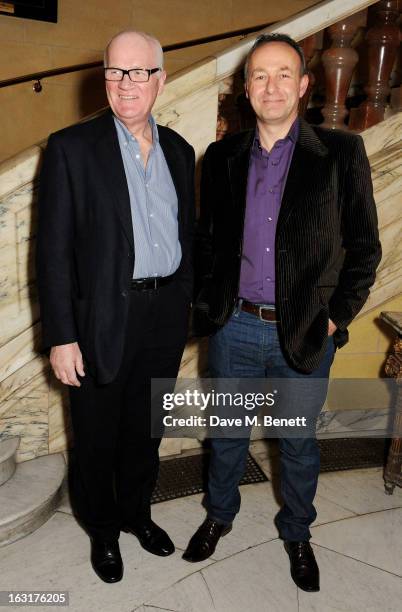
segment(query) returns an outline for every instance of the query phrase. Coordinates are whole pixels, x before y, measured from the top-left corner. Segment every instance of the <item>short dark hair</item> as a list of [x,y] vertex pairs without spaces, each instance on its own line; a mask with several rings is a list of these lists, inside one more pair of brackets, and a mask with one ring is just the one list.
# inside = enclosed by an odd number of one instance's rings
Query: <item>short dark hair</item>
[[249,61],[254,53],[259,47],[269,43],[276,42],[285,43],[294,49],[297,53],[301,62],[301,75],[307,74],[308,70],[307,69],[305,57],[302,49],[295,40],[286,34],[276,33],[270,34],[262,34],[257,37],[246,57],[244,68],[244,76],[247,81]]

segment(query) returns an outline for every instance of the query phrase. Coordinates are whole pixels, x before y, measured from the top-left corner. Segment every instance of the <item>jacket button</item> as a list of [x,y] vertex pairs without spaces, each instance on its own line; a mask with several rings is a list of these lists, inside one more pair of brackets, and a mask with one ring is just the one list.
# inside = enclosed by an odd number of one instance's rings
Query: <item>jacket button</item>
[[121,293],[122,297],[125,297],[123,298],[127,297],[128,293],[126,290],[123,290]]

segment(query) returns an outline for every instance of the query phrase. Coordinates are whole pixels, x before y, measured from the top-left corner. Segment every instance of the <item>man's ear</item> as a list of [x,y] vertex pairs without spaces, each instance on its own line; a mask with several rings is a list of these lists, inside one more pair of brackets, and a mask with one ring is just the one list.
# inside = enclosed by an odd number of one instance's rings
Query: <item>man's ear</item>
[[302,98],[307,89],[309,82],[309,78],[308,74],[304,74],[301,78],[300,82],[299,97]]
[[244,84],[244,87],[246,98],[249,99],[249,95],[248,91],[247,80]]
[[162,70],[160,76],[159,75],[159,80],[158,95],[159,95],[163,92],[164,88],[164,85],[166,80],[167,74],[165,70]]

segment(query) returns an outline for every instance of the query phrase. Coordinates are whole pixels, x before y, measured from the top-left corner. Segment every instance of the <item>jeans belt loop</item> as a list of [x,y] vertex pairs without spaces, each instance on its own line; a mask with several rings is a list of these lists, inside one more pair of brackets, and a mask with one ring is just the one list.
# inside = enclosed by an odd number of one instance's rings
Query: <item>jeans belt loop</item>
[[242,308],[243,299],[242,298],[238,298],[238,300],[235,306],[235,308],[233,314],[234,316],[238,317]]

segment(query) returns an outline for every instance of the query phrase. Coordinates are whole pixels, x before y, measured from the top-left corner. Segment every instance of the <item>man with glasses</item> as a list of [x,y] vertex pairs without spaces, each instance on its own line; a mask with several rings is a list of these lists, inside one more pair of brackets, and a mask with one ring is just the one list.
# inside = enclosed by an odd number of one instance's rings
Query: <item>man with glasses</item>
[[150,382],[153,377],[176,378],[186,339],[192,284],[191,250],[194,198],[194,151],[186,141],[171,129],[156,125],[150,111],[164,87],[163,53],[158,41],[145,33],[126,31],[114,37],[105,50],[105,81],[110,110],[98,118],[60,131],[49,138],[40,180],[37,272],[44,346],[50,348],[50,361],[56,377],[69,387],[72,423],[74,432],[73,497],[78,516],[91,538],[91,562],[96,573],[104,582],[118,582],[123,576],[123,567],[118,541],[121,529],[133,533],[148,552],[162,556],[173,554],[174,546],[167,533],[151,520],[150,501],[157,477],[159,440],[151,437]]
[[[298,105],[309,84],[303,52],[294,40],[283,34],[260,35],[250,50],[245,63],[246,94],[256,115],[256,129],[233,135],[209,146],[203,161],[198,265],[203,278],[196,319],[200,333],[214,333],[209,343],[209,367],[213,378],[230,379],[245,379],[282,379],[277,402],[294,417],[306,417],[306,433],[300,428],[287,429],[279,441],[280,452],[282,507],[274,520],[290,558],[291,576],[299,588],[308,591],[319,591],[319,570],[309,541],[311,534],[309,528],[317,515],[313,504],[319,472],[319,451],[315,435],[316,420],[325,400],[328,378],[335,350],[347,342],[347,327],[366,302],[381,255],[369,165],[361,138],[345,131],[332,131],[309,125],[298,115]],[[190,562],[202,561],[213,554],[220,537],[229,532],[240,507],[239,482],[243,474],[249,445],[248,437],[235,439],[228,437],[212,439],[207,502],[207,518],[192,538],[183,556]],[[254,391],[255,384],[250,382],[248,391]]]

